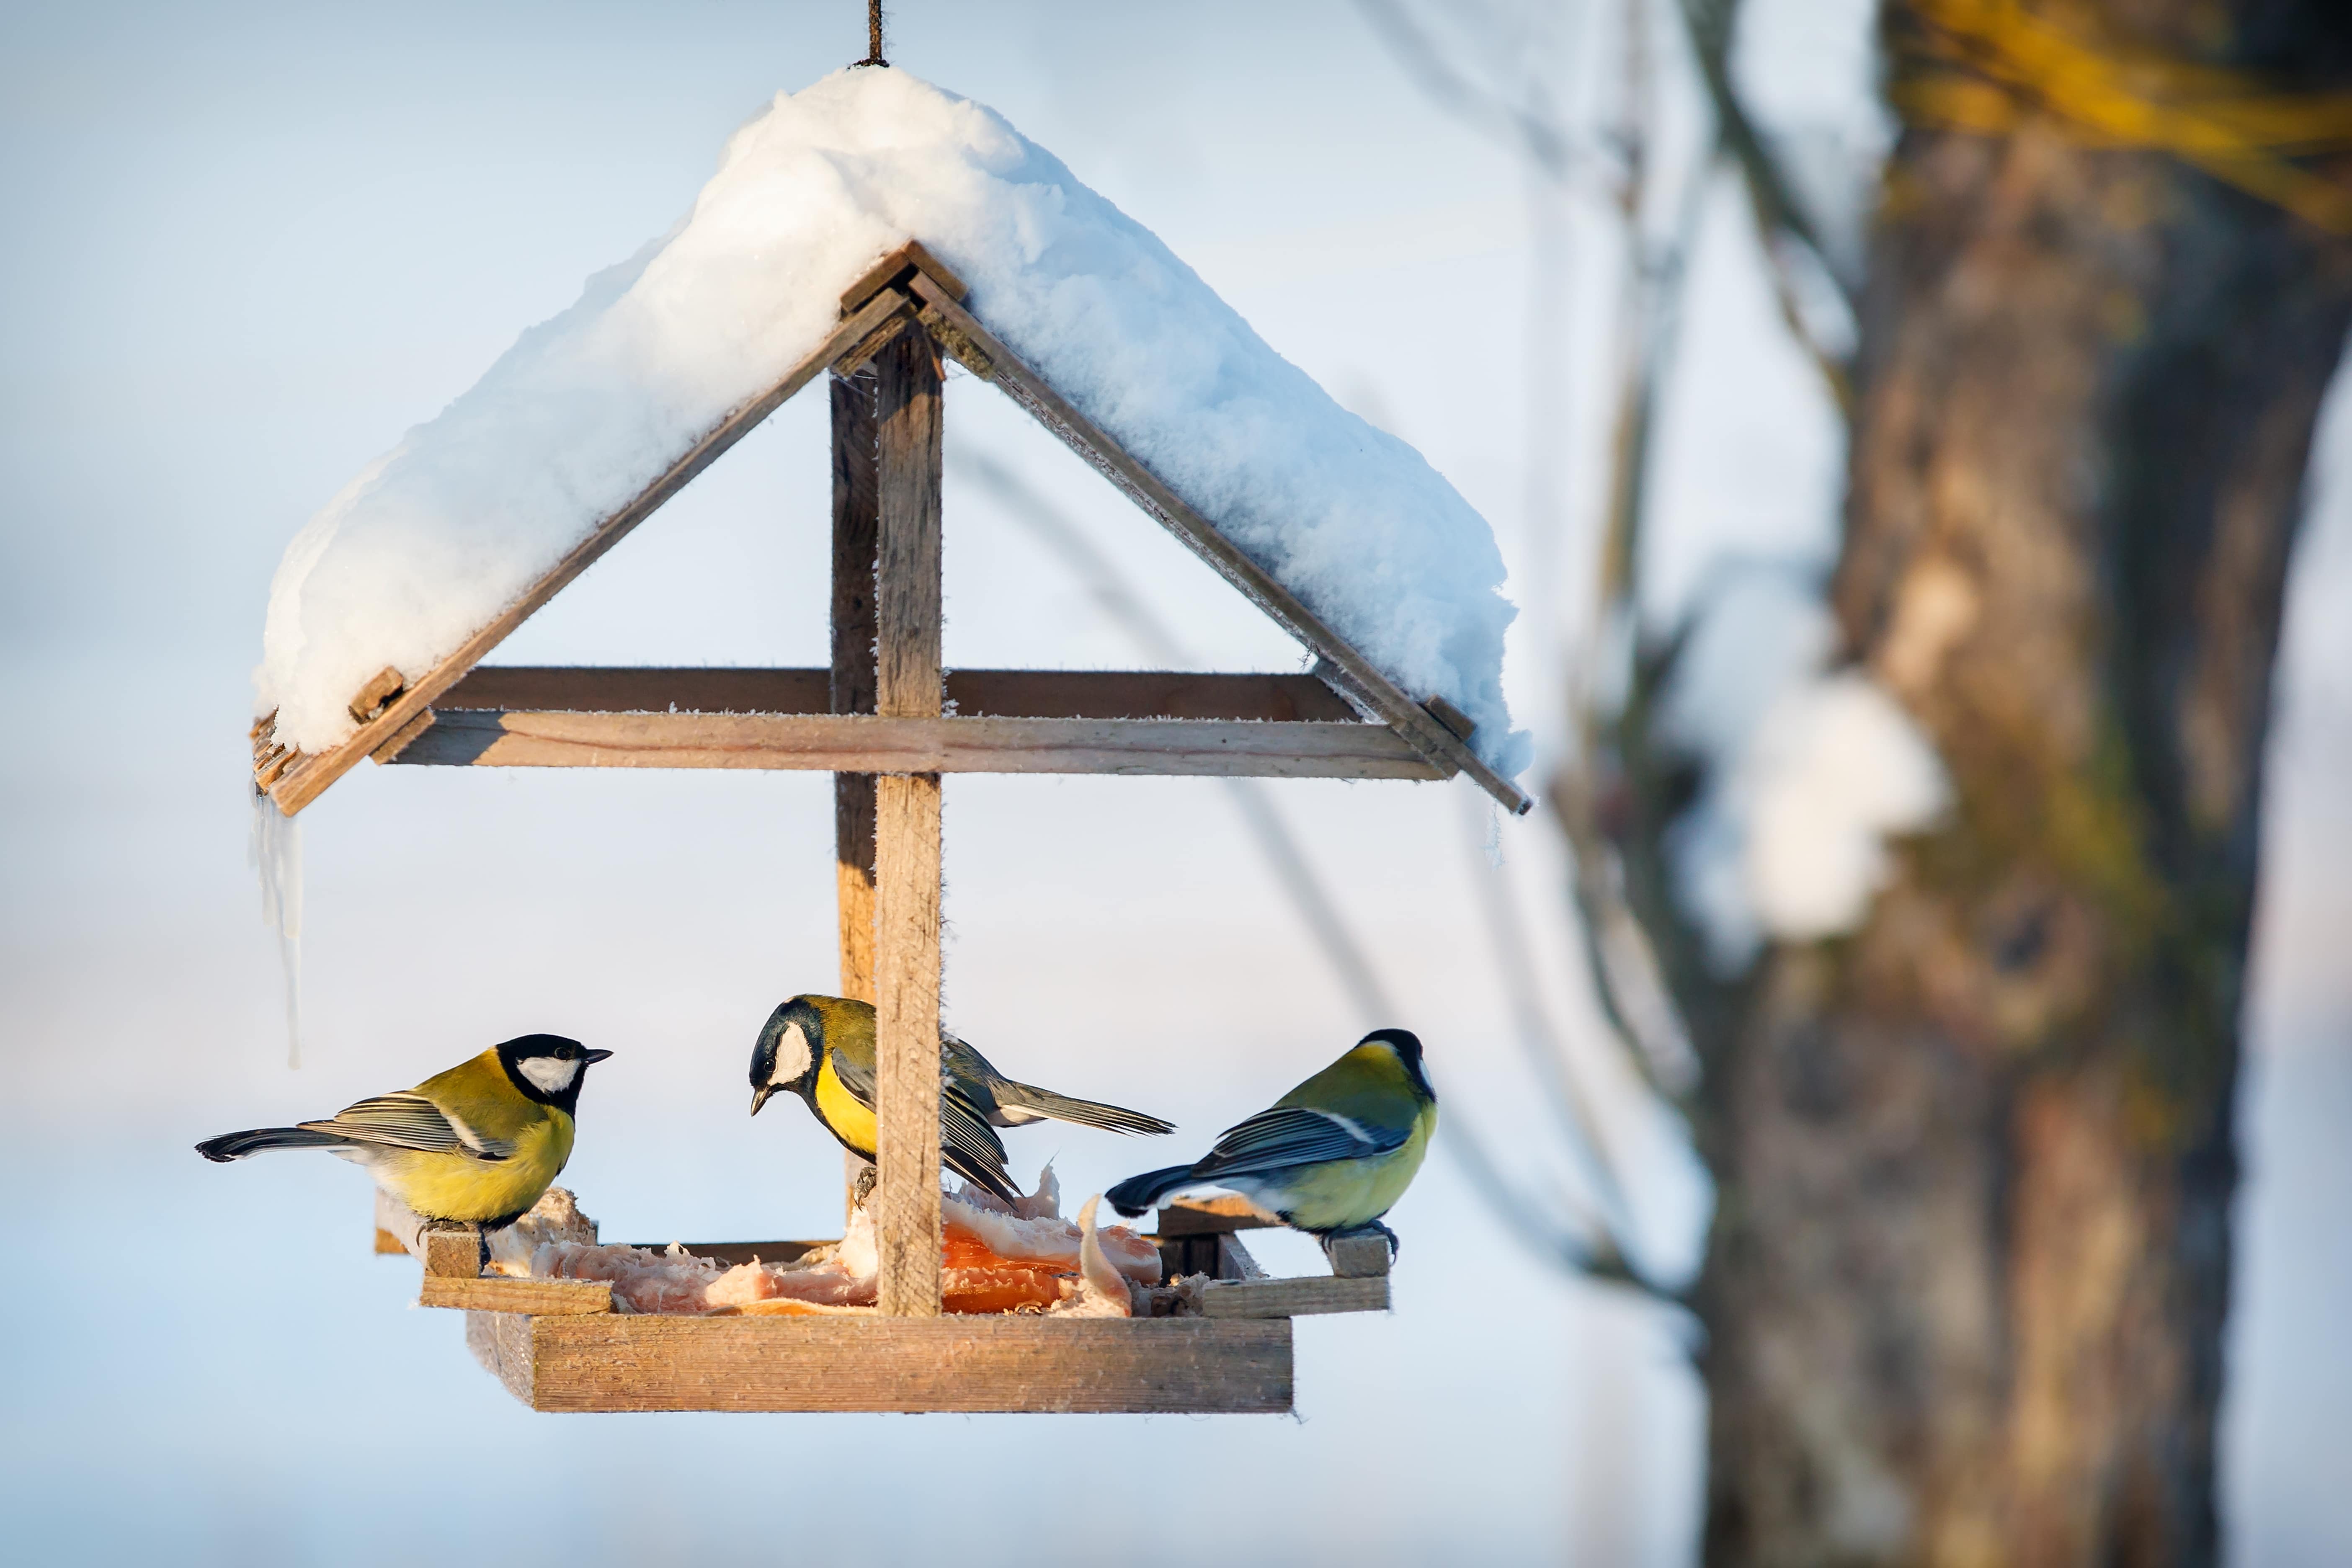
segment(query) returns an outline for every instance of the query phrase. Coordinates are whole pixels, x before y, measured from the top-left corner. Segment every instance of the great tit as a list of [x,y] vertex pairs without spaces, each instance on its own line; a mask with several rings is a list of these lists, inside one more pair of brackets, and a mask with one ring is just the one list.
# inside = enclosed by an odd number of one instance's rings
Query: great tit
[[194,1146],[208,1160],[224,1163],[268,1150],[320,1148],[366,1167],[381,1187],[423,1218],[504,1226],[531,1208],[563,1168],[573,1147],[577,1101],[585,1068],[613,1055],[554,1035],[534,1034],[509,1040],[407,1090],[364,1099],[328,1120],[226,1134]]
[[[871,1161],[876,1153],[876,1012],[871,1004],[852,999],[803,994],[777,1006],[756,1042],[750,1070],[753,1115],[780,1089],[800,1095],[821,1123],[849,1151]],[[1173,1131],[1171,1122],[1107,1104],[1076,1100],[1006,1079],[972,1047],[943,1031],[941,1037],[941,1162],[959,1175],[1009,1200],[1019,1195],[1007,1174],[1004,1150],[993,1129],[1052,1119],[1112,1131],[1159,1133]]]
[[1370,1034],[1329,1067],[1306,1080],[1268,1109],[1230,1128],[1199,1163],[1139,1174],[1111,1187],[1105,1195],[1124,1216],[1136,1217],[1171,1194],[1209,1184],[1238,1192],[1286,1225],[1320,1237],[1360,1229],[1376,1230],[1395,1246],[1395,1235],[1380,1222],[1406,1189],[1423,1162],[1437,1118],[1436,1099],[1423,1070],[1422,1043],[1409,1031],[1385,1028]]

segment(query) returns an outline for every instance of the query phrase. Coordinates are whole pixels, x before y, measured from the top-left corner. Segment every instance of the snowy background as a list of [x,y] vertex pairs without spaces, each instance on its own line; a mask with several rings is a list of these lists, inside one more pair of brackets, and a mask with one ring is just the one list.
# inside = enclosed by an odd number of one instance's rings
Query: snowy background
[[[1297,1419],[534,1416],[470,1363],[457,1315],[412,1310],[414,1266],[370,1257],[364,1179],[321,1159],[205,1167],[187,1149],[206,1134],[327,1110],[529,1028],[563,1031],[620,1053],[591,1080],[571,1184],[615,1239],[823,1234],[838,1216],[838,1156],[804,1117],[742,1117],[741,1072],[757,1024],[782,994],[833,984],[829,790],[823,776],[361,769],[306,816],[305,1065],[288,1071],[278,962],[246,863],[245,726],[268,578],[287,539],[352,473],[677,215],[747,113],[863,51],[858,6],[751,5],[49,7],[0,12],[0,1207],[39,1279],[1,1297],[0,1514],[28,1559],[386,1563],[458,1539],[514,1562],[766,1561],[783,1521],[809,1550],[1032,1562],[1050,1517],[1075,1547],[1172,1563],[1215,1541],[1237,1561],[1682,1563],[1693,1548],[1703,1411],[1673,1316],[1557,1276],[1516,1249],[1442,1153],[1393,1216],[1407,1243],[1393,1316],[1300,1323]],[[1516,716],[1556,740],[1558,595],[1580,547],[1529,533],[1549,507],[1580,525],[1601,389],[1567,386],[1565,437],[1530,444],[1522,420],[1530,366],[1597,363],[1612,286],[1606,237],[1570,227],[1573,304],[1557,336],[1484,331],[1462,352],[1465,319],[1516,321],[1530,258],[1529,205],[1515,163],[1430,106],[1349,5],[906,5],[894,8],[898,60],[996,109],[1169,243],[1275,345],[1355,410],[1412,442],[1496,525],[1525,616],[1507,669]],[[948,787],[950,1020],[1011,1072],[1171,1115],[1189,1146],[1337,1053],[1360,1026],[1214,782],[956,778]],[[2293,1566],[2352,1556],[2340,1459],[2352,1437],[2352,1247],[2340,1206],[2352,1184],[2352,397],[2336,399],[2292,609],[2265,892],[2226,1463],[2237,1562]],[[1586,1017],[1559,913],[1560,866],[1539,818],[1503,826],[1499,873],[1466,789],[1304,783],[1273,796],[1366,943],[1456,1113],[1545,1180],[1559,1164],[1479,912],[1499,879],[1564,1026]],[[501,652],[511,661],[818,663],[825,647],[824,405],[804,395],[561,597]],[[1840,481],[1836,432],[1771,312],[1735,201],[1719,192],[1704,231],[1666,435],[1654,594],[1671,604],[1726,552],[1822,560]],[[949,478],[948,658],[964,665],[1135,666],[1139,645],[964,462]],[[1118,561],[1204,667],[1295,668],[1289,643],[984,386],[950,384],[948,441],[1016,471]],[[1787,122],[1862,123],[1857,5],[1762,4],[1748,75]],[[1627,1109],[1614,1122],[1655,1264],[1688,1267],[1706,1196],[1667,1129]],[[1055,1156],[1074,1194],[1162,1159],[1163,1146],[1052,1129],[1013,1135],[1015,1165]]]

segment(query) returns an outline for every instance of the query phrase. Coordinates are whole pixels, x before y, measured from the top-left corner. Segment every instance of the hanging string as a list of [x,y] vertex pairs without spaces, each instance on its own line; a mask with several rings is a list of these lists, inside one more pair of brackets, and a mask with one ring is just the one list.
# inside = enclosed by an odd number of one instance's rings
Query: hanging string
[[883,30],[882,0],[868,0],[867,9],[868,16],[869,52],[866,58],[854,64],[862,67],[887,67],[888,63],[883,54]]

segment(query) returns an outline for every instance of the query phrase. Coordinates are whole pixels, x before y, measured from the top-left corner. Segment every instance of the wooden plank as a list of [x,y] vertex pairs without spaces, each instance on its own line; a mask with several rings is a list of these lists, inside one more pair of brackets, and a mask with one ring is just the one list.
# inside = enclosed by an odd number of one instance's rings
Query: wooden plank
[[[835,619],[837,662],[834,668],[644,668],[478,666],[435,702],[435,711],[488,710],[516,711],[842,714],[873,712],[871,555],[862,603],[845,605],[837,584]],[[957,669],[945,674],[945,706],[961,717],[1159,718],[1294,722],[1352,722],[1357,712],[1319,679],[1305,674],[1148,671]]]
[[472,1279],[479,1274],[482,1259],[482,1238],[479,1226],[444,1221],[425,1221],[420,1233],[420,1258],[425,1275],[451,1279]]
[[510,1393],[528,1405],[531,1398],[532,1318],[520,1314],[469,1310],[466,1320],[466,1342],[480,1365],[501,1382]]
[[1216,1253],[1215,1278],[1222,1280],[1256,1280],[1269,1278],[1234,1233],[1221,1233],[1213,1238]]
[[1215,1277],[1218,1266],[1217,1236],[1212,1235],[1163,1237],[1156,1235],[1150,1238],[1156,1244],[1161,1258],[1163,1280],[1196,1274]]
[[[731,712],[820,714],[831,711],[833,673],[825,668],[556,667],[481,665],[469,671],[434,703],[436,714],[458,710],[531,710],[592,712]],[[869,694],[866,706],[839,709],[844,712],[871,712]],[[869,669],[871,631],[866,631]]]
[[377,1252],[382,1253],[388,1251],[410,1254],[422,1258],[423,1251],[420,1237],[425,1222],[382,1188],[376,1188],[373,1194],[373,1203]]
[[[872,714],[876,700],[876,574],[879,470],[876,376],[870,370],[854,376],[831,378],[831,440],[833,492],[829,668],[824,673],[824,711],[835,714]],[[838,994],[870,1002],[874,999],[875,780],[871,773],[835,773]],[[802,706],[772,711],[814,711]]]
[[877,458],[875,629],[875,712],[892,717],[929,717],[942,712],[940,497],[943,451],[941,379],[937,350],[927,332],[909,330],[876,361]]
[[1159,1207],[1159,1236],[1169,1237],[1213,1235],[1245,1229],[1275,1227],[1280,1223],[1266,1217],[1245,1199],[1234,1194],[1174,1199]]
[[1377,1233],[1360,1233],[1332,1236],[1325,1239],[1324,1249],[1335,1276],[1341,1278],[1375,1278],[1388,1276],[1392,1260],[1390,1244],[1386,1237]]
[[561,1315],[607,1313],[613,1310],[612,1283],[604,1280],[530,1279],[499,1276],[460,1279],[428,1274],[423,1278],[418,1304],[423,1307],[510,1313]]
[[854,313],[884,289],[906,282],[916,269],[927,273],[959,302],[967,298],[968,290],[959,277],[918,240],[909,240],[880,259],[840,296],[842,315]]
[[1210,1320],[1287,1318],[1334,1313],[1386,1310],[1391,1305],[1388,1278],[1340,1279],[1330,1276],[1230,1281],[1215,1279],[1202,1288],[1202,1313]]
[[1466,743],[1473,738],[1476,726],[1460,709],[1441,696],[1431,696],[1422,705],[1459,740]]
[[377,1255],[407,1255],[408,1249],[397,1236],[379,1226],[373,1231],[373,1252]]
[[1032,1316],[919,1318],[685,1317],[613,1315],[526,1319],[468,1327],[468,1342],[524,1404],[545,1411],[814,1411],[1126,1413],[1287,1413],[1292,1404],[1292,1333],[1287,1321],[1210,1321],[1198,1319],[1076,1319]]
[[[838,1238],[832,1240],[785,1240],[677,1243],[688,1254],[732,1267],[753,1261],[787,1265],[794,1263],[811,1251],[837,1245]],[[631,1243],[626,1245],[655,1252],[664,1252],[672,1243]]]
[[907,286],[927,307],[926,320],[938,319],[952,330],[942,335],[953,349],[967,342],[981,350],[966,367],[997,385],[1304,644],[1341,670],[1383,721],[1405,736],[1425,758],[1447,773],[1461,770],[1516,815],[1528,810],[1531,800],[1480,761],[1464,742],[1230,541],[1216,527],[1050,386],[946,291],[918,273]]
[[1351,708],[1318,679],[1301,674],[1052,670],[950,670],[945,693],[955,712],[962,716],[1099,719],[1165,719],[1345,723],[1358,720]]
[[920,719],[863,715],[518,712],[437,710],[434,725],[412,741],[395,760],[396,764],[541,767],[718,768],[898,773],[971,773],[1435,779],[1438,772],[1386,726],[1362,723],[939,717]]
[[305,755],[268,787],[272,799],[284,815],[295,815],[359,762],[390,740],[532,614],[828,365],[900,309],[897,296],[887,294],[866,305],[773,385],[729,414],[643,490],[602,521],[532,586],[434,667],[414,681],[375,718],[338,746],[323,752]]
[[347,707],[354,721],[364,723],[373,719],[403,688],[405,680],[396,668],[387,667],[362,687]]
[[[876,579],[879,496],[879,463],[876,374],[870,367],[852,376],[835,375],[831,382],[830,435],[833,494],[829,668],[825,673],[825,710],[834,714],[873,714],[876,701]],[[869,772],[834,773],[838,994],[872,1003],[875,997],[876,778]],[[856,1216],[858,1184],[869,1163],[844,1149],[843,1218],[845,1227]]]
[[[940,1312],[940,786],[936,772],[878,778],[876,792],[877,1187],[872,1200],[878,1249],[877,1307],[885,1317],[929,1318]],[[876,709],[881,719],[935,720],[941,710],[940,371],[928,331],[906,331],[876,360],[878,471],[876,589]]]

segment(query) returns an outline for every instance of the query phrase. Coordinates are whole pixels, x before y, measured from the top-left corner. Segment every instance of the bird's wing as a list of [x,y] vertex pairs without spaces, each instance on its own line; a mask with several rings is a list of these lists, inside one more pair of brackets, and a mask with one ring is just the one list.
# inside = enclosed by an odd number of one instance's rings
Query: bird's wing
[[1303,1107],[1271,1108],[1229,1129],[1192,1171],[1200,1177],[1267,1173],[1293,1166],[1381,1154],[1403,1144],[1411,1130],[1372,1125],[1337,1113]]
[[875,1064],[870,1058],[863,1062],[856,1061],[847,1054],[837,1049],[828,1049],[826,1055],[835,1074],[845,1089],[861,1103],[872,1110],[876,1102],[877,1090]]
[[[1011,1188],[1006,1154],[1001,1141],[977,1107],[956,1087],[949,1084],[942,1089],[940,1117],[943,1159],[951,1168],[1009,1199],[1017,1195]],[[985,1171],[995,1177],[994,1182],[973,1175],[975,1171]]]
[[428,1098],[412,1091],[363,1099],[327,1121],[301,1123],[302,1130],[332,1133],[355,1142],[427,1152],[457,1153],[492,1161],[507,1159],[515,1152],[513,1143],[483,1136],[446,1113]]
[[953,1035],[941,1030],[941,1061],[943,1083],[963,1093],[984,1121],[997,1126],[1015,1125],[1003,1116],[997,1092],[1003,1079],[981,1053]]
[[[986,1111],[976,1104],[951,1073],[947,1053],[943,1050],[940,1119],[942,1162],[957,1173],[1010,1201],[1019,1195],[1007,1173],[1005,1150],[987,1120]],[[870,1065],[854,1062],[839,1051],[829,1053],[834,1070],[845,1088],[862,1103],[873,1110],[877,1098],[877,1076]]]

